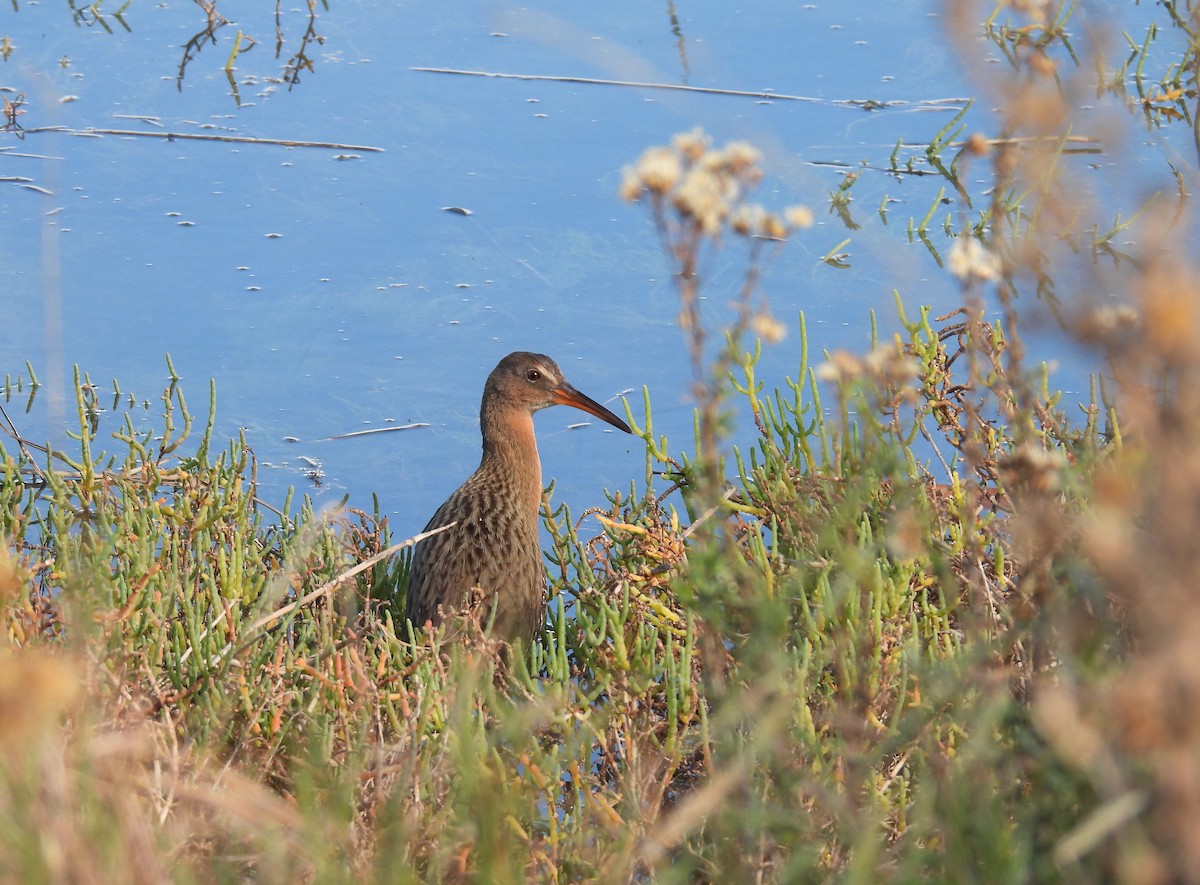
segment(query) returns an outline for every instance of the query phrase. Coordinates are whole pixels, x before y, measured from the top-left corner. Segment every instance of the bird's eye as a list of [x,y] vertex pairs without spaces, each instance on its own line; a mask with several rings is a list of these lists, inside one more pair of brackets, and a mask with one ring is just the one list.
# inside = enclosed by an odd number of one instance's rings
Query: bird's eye
[[541,379],[542,375],[539,371],[535,369],[530,369],[526,374],[527,380],[531,382],[535,382]]

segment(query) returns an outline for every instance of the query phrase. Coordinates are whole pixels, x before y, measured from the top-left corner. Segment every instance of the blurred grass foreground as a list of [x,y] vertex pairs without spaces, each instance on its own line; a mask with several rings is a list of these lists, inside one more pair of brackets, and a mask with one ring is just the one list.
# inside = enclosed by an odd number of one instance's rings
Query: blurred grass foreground
[[[175,378],[163,390],[160,426],[98,437],[96,389],[78,372],[76,448],[46,452],[22,440],[15,424],[0,443],[0,879],[7,882],[865,882],[1200,882],[1200,290],[1184,171],[1174,196],[1148,198],[1122,252],[1076,178],[1066,139],[1102,94],[1128,110],[1107,120],[1108,151],[1142,126],[1192,125],[1197,18],[1167,2],[1179,48],[1160,84],[1146,83],[1150,40],[1117,70],[1066,27],[1074,5],[999,8],[984,28],[1012,62],[979,86],[998,109],[993,134],[931,144],[929,160],[972,211],[946,227],[945,266],[961,281],[962,308],[936,319],[896,283],[903,333],[797,365],[793,379],[758,378],[760,343],[806,333],[773,317],[756,286],[759,264],[812,223],[809,209],[771,211],[750,202],[762,161],[745,143],[716,148],[698,131],[649,150],[627,170],[620,195],[649,211],[675,278],[695,382],[696,436],[684,449],[654,433],[649,391],[628,415],[646,442],[646,471],[586,520],[546,504],[552,618],[537,643],[502,669],[484,643],[413,646],[402,613],[405,562],[375,514],[260,501],[246,441],[213,439],[214,394],[195,412]],[[1059,342],[1093,355],[1100,367],[1091,402],[1062,401],[1021,337],[1024,310],[1052,303]],[[722,243],[745,243],[747,276],[725,321],[702,309],[701,257]],[[968,55],[980,30],[969,3],[948,5],[952,44]],[[1103,176],[1121,176],[1119,161],[1090,172],[1091,194]],[[967,196],[967,172],[987,181],[983,199]],[[748,429],[731,439],[734,413]]]

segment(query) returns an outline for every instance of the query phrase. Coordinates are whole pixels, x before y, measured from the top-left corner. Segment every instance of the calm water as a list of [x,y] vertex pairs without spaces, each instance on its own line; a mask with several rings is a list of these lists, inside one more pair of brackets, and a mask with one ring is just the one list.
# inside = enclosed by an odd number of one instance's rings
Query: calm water
[[[719,142],[745,138],[763,149],[770,174],[759,195],[767,205],[810,204],[819,222],[772,263],[764,281],[774,310],[792,333],[766,355],[760,375],[773,385],[797,370],[796,314],[807,312],[812,351],[866,345],[868,311],[876,309],[885,328],[893,323],[892,288],[899,288],[909,304],[956,305],[957,285],[905,231],[908,217],[926,214],[939,184],[867,172],[854,189],[855,232],[824,210],[843,173],[821,161],[886,165],[897,140],[926,144],[954,113],[920,103],[975,94],[946,47],[939,4],[923,2],[720,3],[560,5],[333,3],[316,24],[325,41],[310,50],[315,67],[293,90],[278,84],[271,11],[229,25],[194,59],[177,91],[180,46],[199,28],[198,8],[190,2],[133,3],[123,15],[130,29],[74,26],[62,2],[27,3],[0,13],[0,30],[14,45],[0,84],[26,94],[25,125],[243,135],[379,147],[382,153],[123,137],[0,136],[0,176],[22,176],[48,194],[0,181],[0,371],[19,373],[28,358],[48,387],[29,415],[9,405],[26,435],[61,441],[71,363],[142,398],[157,399],[169,351],[194,409],[203,411],[209,378],[217,379],[220,436],[242,427],[263,465],[263,497],[278,502],[289,484],[367,508],[374,490],[400,533],[415,530],[478,461],[477,409],[483,379],[502,355],[519,348],[555,356],[577,387],[602,401],[648,384],[654,397],[656,426],[678,448],[691,446],[686,355],[675,326],[676,302],[648,216],[615,198],[621,168],[648,146],[699,124]],[[641,444],[596,422],[571,431],[583,413],[554,408],[536,418],[545,474],[577,512],[643,473]],[[823,101],[794,102],[594,85],[449,76],[411,70],[421,66],[678,84],[803,95]],[[733,248],[709,269],[711,316],[718,318],[738,277],[739,253]],[[260,42],[238,60],[239,108],[221,70],[239,28]],[[423,421],[427,428],[335,442],[316,441],[331,434]],[[852,268],[836,270],[818,258],[849,236]],[[307,16],[293,9],[285,19],[285,58],[295,49]],[[871,113],[833,103],[841,98],[905,102],[904,106]],[[976,105],[967,130],[995,131],[989,108]],[[321,462],[324,488],[306,486],[304,458]],[[886,195],[895,199],[886,226],[875,211]]]

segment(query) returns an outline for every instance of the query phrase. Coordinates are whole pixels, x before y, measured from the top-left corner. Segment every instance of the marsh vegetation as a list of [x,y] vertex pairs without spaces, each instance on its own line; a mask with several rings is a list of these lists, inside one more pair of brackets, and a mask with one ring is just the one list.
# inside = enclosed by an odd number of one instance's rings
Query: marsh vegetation
[[[407,560],[377,512],[260,500],[247,442],[214,438],[215,391],[198,410],[170,372],[156,428],[99,433],[100,388],[77,373],[76,447],[46,451],[25,440],[10,408],[0,458],[0,612],[0,875],[12,881],[664,881],[1200,882],[1200,593],[1200,286],[1193,245],[1195,153],[1164,163],[1163,187],[1115,219],[1096,194],[1122,189],[1121,144],[1148,131],[1195,126],[1197,17],[1177,3],[1163,2],[1161,31],[1121,49],[1071,25],[1076,5],[1002,4],[985,22],[976,3],[948,4],[947,44],[970,67],[981,34],[1003,47],[1010,68],[980,79],[981,96],[997,108],[991,133],[944,131],[919,158],[880,158],[881,175],[930,170],[962,204],[888,229],[925,244],[961,283],[961,307],[936,317],[922,304],[918,281],[894,281],[902,333],[883,338],[865,313],[860,351],[803,352],[791,378],[759,377],[759,353],[782,335],[805,342],[805,322],[773,311],[756,286],[761,265],[806,236],[812,213],[847,211],[856,179],[808,209],[756,205],[761,159],[749,144],[718,145],[694,131],[632,159],[619,195],[648,213],[676,284],[697,409],[694,439],[665,439],[654,428],[654,389],[628,400],[627,420],[645,442],[645,471],[584,514],[545,501],[551,617],[540,639],[507,669],[470,642],[415,647],[401,618]],[[1030,314],[1054,317],[1038,338],[1095,364],[1090,398],[1058,395],[1049,361],[1026,338]],[[733,291],[706,290],[705,257],[719,248],[744,250],[745,276]],[[1089,167],[1076,139],[1103,115],[1106,165]],[[9,405],[38,381],[29,368],[8,377]]]

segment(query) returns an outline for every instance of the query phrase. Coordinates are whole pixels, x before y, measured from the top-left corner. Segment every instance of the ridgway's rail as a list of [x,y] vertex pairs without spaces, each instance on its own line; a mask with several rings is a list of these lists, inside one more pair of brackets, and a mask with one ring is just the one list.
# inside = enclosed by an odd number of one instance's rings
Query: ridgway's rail
[[546,601],[545,573],[539,539],[538,518],[543,488],[532,414],[553,405],[567,405],[587,412],[628,433],[633,432],[621,418],[567,383],[559,366],[543,353],[515,352],[505,357],[490,374],[484,388],[480,413],[483,453],[479,467],[436,511],[424,529],[428,531],[453,522],[457,525],[416,544],[408,579],[406,614],[416,631],[462,614],[485,626],[491,624],[491,636],[509,643],[520,641],[528,645],[544,625]]

